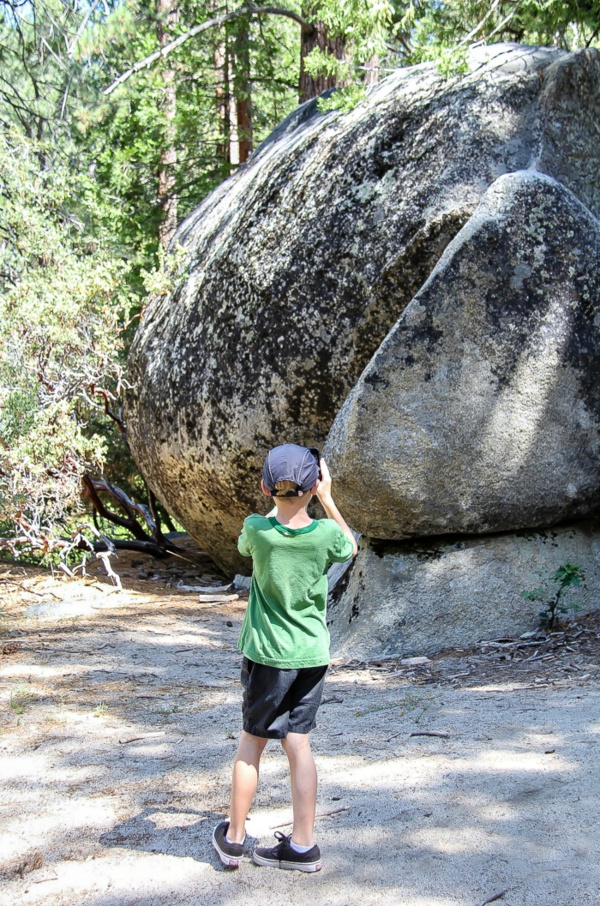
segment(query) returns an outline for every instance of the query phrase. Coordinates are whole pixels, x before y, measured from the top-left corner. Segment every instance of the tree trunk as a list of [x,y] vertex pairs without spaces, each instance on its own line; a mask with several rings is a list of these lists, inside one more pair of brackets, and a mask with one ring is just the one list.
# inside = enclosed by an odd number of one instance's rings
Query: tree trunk
[[230,103],[229,74],[230,68],[226,40],[218,36],[213,53],[215,77],[215,100],[218,126],[217,159],[227,172],[229,170],[230,160],[231,107]]
[[[159,107],[165,118],[164,144],[161,151],[159,164],[157,200],[162,212],[161,222],[159,228],[159,242],[165,250],[169,245],[177,227],[177,197],[175,189],[175,168],[177,160],[176,145],[176,79],[175,70],[167,62],[161,74],[163,86],[162,95],[159,101]],[[177,20],[178,13],[176,0],[157,0],[157,10],[158,16],[157,33],[160,46],[165,46],[173,37],[173,30]]]
[[236,66],[234,89],[238,138],[238,157],[239,163],[244,163],[249,157],[253,149],[253,133],[250,70],[249,35],[249,20],[245,18],[239,22],[234,49]]
[[299,104],[316,97],[325,90],[336,87],[342,87],[347,84],[347,80],[341,80],[333,76],[321,76],[315,79],[305,71],[304,59],[317,47],[323,51],[331,54],[339,60],[346,60],[346,43],[344,38],[339,36],[331,39],[328,38],[326,26],[321,22],[316,22],[311,33],[301,32],[301,51],[299,93]]
[[227,57],[228,74],[227,77],[229,108],[229,141],[228,160],[232,168],[236,168],[240,164],[239,154],[238,114],[235,93],[235,87],[233,63],[233,57],[231,52],[228,52]]

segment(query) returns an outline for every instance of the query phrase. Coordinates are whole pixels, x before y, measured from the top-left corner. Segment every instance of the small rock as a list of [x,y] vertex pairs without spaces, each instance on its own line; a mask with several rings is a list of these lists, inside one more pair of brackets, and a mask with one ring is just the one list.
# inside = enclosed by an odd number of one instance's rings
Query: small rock
[[208,603],[223,603],[235,601],[239,599],[239,594],[199,594],[197,599],[201,602]]
[[225,593],[231,590],[233,586],[231,582],[226,585],[186,585],[180,582],[179,581],[177,587],[180,591],[189,592],[197,592],[203,594],[220,594]]
[[407,658],[402,659],[400,663],[404,666],[417,666],[426,664],[431,662],[429,658],[425,656],[419,656],[415,657]]
[[243,576],[237,573],[234,577],[233,584],[235,588],[239,591],[246,591],[250,589],[252,578],[251,576]]

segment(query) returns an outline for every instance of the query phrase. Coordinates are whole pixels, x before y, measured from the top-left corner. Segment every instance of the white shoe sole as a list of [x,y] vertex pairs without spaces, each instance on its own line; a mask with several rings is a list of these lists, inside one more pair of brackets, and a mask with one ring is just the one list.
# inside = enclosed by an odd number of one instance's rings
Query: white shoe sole
[[219,847],[213,837],[212,843],[214,848],[219,856],[222,863],[225,867],[232,868],[239,868],[243,857],[234,857],[227,854],[222,851]]
[[277,868],[285,870],[298,870],[306,872],[317,872],[321,870],[322,866],[322,860],[316,862],[306,863],[283,861],[275,861],[267,859],[253,852],[252,860],[256,865]]

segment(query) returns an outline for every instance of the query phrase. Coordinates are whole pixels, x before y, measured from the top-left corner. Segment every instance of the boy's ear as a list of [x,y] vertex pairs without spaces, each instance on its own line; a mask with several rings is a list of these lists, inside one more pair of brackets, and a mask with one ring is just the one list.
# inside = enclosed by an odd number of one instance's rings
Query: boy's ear
[[265,496],[271,497],[271,495],[264,481],[264,479],[261,479],[261,487],[262,491]]

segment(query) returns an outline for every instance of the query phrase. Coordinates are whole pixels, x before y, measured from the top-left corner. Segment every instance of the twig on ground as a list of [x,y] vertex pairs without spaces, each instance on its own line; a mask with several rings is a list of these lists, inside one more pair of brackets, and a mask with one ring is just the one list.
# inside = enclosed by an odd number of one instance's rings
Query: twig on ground
[[415,731],[408,734],[412,737],[419,736],[435,737],[446,738],[450,738],[450,734],[445,732],[431,731]]
[[49,595],[53,597],[58,600],[62,600],[59,596],[50,591],[46,591],[42,593],[36,591],[32,589],[28,588],[22,584],[2,577],[2,580],[7,582],[12,585],[21,588],[24,592],[41,597],[45,597]]
[[54,874],[48,877],[39,879],[32,879],[32,883],[37,884],[45,883],[51,881],[57,880],[58,876],[55,871],[55,873]]
[[336,815],[350,810],[350,806],[344,806],[327,812],[321,813],[315,816],[315,820],[322,818],[335,816]]
[[159,732],[155,733],[152,733],[127,739],[119,739],[119,745],[126,745],[134,742],[151,738],[155,738],[160,736],[164,736],[166,734],[163,732]]
[[386,738],[385,742],[388,742],[396,738],[401,735],[403,731],[400,731],[387,738]]
[[[335,816],[336,815],[350,810],[350,806],[344,806],[337,809],[331,811],[320,813],[315,816],[315,820],[323,818]],[[292,820],[288,822],[284,823],[273,826],[269,829],[277,829],[286,827],[294,825]]]
[[496,901],[503,897],[509,890],[508,888],[492,895],[486,899],[480,904],[477,906],[486,906],[491,903]]

